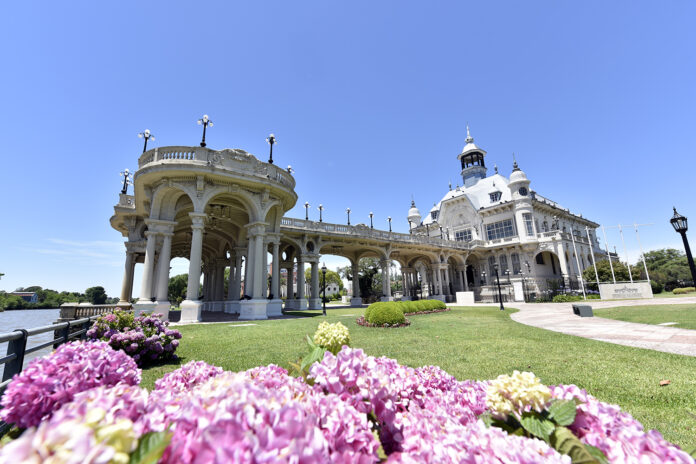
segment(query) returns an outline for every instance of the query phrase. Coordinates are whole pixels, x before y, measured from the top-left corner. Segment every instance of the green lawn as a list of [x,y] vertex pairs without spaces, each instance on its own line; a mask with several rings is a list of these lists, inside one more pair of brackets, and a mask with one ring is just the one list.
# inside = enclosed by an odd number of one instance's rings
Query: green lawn
[[[491,379],[503,373],[510,373],[515,369],[533,371],[547,384],[574,383],[586,389],[601,400],[618,404],[649,428],[656,428],[669,440],[689,450],[696,448],[696,420],[688,412],[696,413],[696,358],[610,344],[561,334],[519,324],[509,318],[510,311],[502,312],[495,307],[456,308],[452,311],[410,317],[412,324],[409,328],[389,329],[366,328],[356,325],[355,318],[364,310],[356,309],[331,310],[327,319],[331,322],[340,321],[350,329],[353,346],[362,348],[370,355],[392,357],[409,366],[438,365],[459,379]],[[241,323],[229,323],[179,326],[183,336],[178,351],[181,361],[203,360],[232,371],[243,370],[254,366],[273,363],[286,367],[305,353],[304,335],[313,333],[323,317],[319,316],[289,320],[254,321],[255,326],[231,327]],[[143,387],[152,388],[156,379],[178,366],[164,365],[143,371]],[[659,381],[668,378],[672,384],[660,388]],[[321,311],[307,311],[304,315],[318,316]]]
[[696,297],[696,292],[693,292],[685,294],[675,294],[672,292],[668,292],[664,291],[662,292],[653,296],[656,298],[679,298],[692,297]]
[[696,329],[696,304],[671,304],[669,305],[656,305],[620,307],[594,310],[595,316],[611,319],[648,324],[659,324],[669,322],[675,322],[679,323],[670,327],[690,329]]

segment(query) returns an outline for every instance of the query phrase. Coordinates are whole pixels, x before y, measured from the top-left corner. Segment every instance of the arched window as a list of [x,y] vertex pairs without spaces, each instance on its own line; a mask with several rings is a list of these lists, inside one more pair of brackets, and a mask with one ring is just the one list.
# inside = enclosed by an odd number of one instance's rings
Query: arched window
[[520,262],[519,255],[516,253],[512,253],[511,255],[512,269],[512,274],[515,275],[520,274]]

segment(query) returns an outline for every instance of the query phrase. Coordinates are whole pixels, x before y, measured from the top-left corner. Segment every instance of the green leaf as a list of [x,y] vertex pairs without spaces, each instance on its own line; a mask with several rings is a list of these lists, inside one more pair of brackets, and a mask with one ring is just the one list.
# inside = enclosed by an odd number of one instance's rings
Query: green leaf
[[598,448],[588,444],[584,444],[585,447],[588,451],[595,459],[602,464],[609,464],[608,458],[604,455],[602,451]]
[[306,341],[311,350],[317,348],[317,345],[314,343],[312,338],[308,335],[306,335]]
[[303,357],[301,366],[302,370],[309,368],[313,363],[322,360],[324,356],[326,350],[322,347],[316,346],[304,359]]
[[567,428],[559,426],[555,430],[551,437],[550,443],[552,447],[562,454],[568,455],[571,459],[573,464],[603,464],[607,463],[606,457],[597,449],[590,451],[589,446],[585,445]]
[[549,420],[543,418],[536,413],[530,412],[523,414],[520,420],[520,423],[524,429],[529,433],[548,442],[551,434],[555,428],[555,424]]
[[574,421],[576,416],[576,405],[574,401],[570,400],[557,400],[552,403],[548,409],[550,419],[554,420],[558,425],[565,426],[571,425]]
[[169,444],[173,434],[167,430],[162,432],[152,432],[144,434],[139,440],[137,448],[130,456],[129,464],[156,464]]

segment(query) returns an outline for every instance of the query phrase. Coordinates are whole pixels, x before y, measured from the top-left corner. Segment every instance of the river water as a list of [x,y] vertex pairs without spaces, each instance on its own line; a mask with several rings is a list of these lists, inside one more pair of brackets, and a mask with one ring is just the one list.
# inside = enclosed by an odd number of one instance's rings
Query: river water
[[[35,309],[33,310],[7,310],[0,313],[0,334],[11,332],[16,329],[30,329],[50,325],[56,321],[59,317],[60,309]],[[55,332],[51,331],[41,334],[30,336],[28,340],[27,348],[52,340]],[[25,368],[31,360],[49,353],[53,350],[50,346],[28,355],[23,359]],[[0,343],[0,357],[4,356],[7,351],[7,343]],[[0,373],[2,373],[4,366],[0,366]]]

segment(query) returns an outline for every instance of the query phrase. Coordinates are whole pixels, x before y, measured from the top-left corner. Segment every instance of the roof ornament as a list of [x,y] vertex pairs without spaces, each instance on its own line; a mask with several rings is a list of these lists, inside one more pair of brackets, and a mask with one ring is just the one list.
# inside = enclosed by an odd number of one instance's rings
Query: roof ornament
[[495,175],[496,174],[498,174],[498,169],[497,164],[494,164]]
[[513,151],[512,157],[513,155],[513,172],[515,171],[519,171],[520,169],[516,161],[515,155]]
[[453,190],[452,189],[452,186],[451,179],[449,181],[449,191]]
[[474,140],[472,136],[470,135],[470,131],[468,122],[467,121],[466,127],[467,135],[466,140],[465,138],[466,143],[472,143]]

